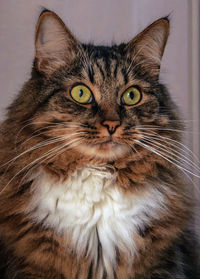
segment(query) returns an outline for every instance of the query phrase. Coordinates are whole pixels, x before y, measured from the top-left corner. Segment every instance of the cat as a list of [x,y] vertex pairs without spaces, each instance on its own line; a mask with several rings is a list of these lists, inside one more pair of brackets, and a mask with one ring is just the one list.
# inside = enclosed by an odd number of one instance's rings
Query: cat
[[181,141],[181,132],[184,128],[179,116],[178,111],[165,86],[159,82],[160,64],[169,33],[169,18],[158,19],[128,43],[110,46],[97,46],[90,44],[81,44],[54,12],[46,10],[41,13],[36,27],[35,40],[35,56],[30,80],[24,84],[22,90],[8,109],[7,117],[1,126],[0,146],[1,176],[0,205],[0,262],[1,278],[8,279],[153,279],[179,279],[198,278],[195,251],[196,245],[195,238],[190,226],[193,211],[192,205],[191,189],[183,176],[184,164],[180,159],[180,152],[183,148]]

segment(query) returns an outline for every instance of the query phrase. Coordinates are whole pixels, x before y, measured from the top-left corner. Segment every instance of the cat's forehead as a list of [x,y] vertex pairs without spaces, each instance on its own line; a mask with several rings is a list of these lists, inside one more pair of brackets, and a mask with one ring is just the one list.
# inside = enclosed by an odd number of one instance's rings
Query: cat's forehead
[[84,79],[79,81],[87,84],[86,85],[92,90],[97,93],[97,99],[102,99],[106,102],[112,99],[116,99],[118,97],[123,93],[125,89],[132,85],[136,85],[143,89],[149,88],[149,83],[143,79],[139,79],[130,66],[133,66],[131,60],[127,57],[125,49],[126,45],[124,44],[120,44],[122,45],[106,46],[83,45],[85,57],[82,57],[81,61],[82,65],[81,70],[81,76]]
[[95,59],[102,58],[106,58],[104,57],[111,59],[116,59],[118,56],[118,58],[125,53],[126,44],[123,44],[123,43],[119,45],[105,46],[107,45],[96,45],[86,44],[82,44],[82,46],[85,52],[91,56],[97,58]]
[[115,46],[111,47],[105,46],[91,46],[89,45],[85,47],[85,51],[86,61],[89,63],[90,71],[92,71],[92,74],[96,74],[99,73],[102,77],[103,80],[107,80],[110,78],[116,78],[117,74],[118,74],[118,70],[122,70],[123,67],[124,69],[125,63],[125,57],[124,52],[120,51],[120,47]]
[[101,46],[87,45],[83,45],[85,53],[84,61],[82,69],[82,75],[86,80],[88,79],[92,84],[100,89],[102,94],[103,93],[109,92],[110,95],[116,96],[120,90],[129,86],[136,84],[146,88],[149,87],[149,83],[142,79],[138,79],[137,75],[134,71],[130,70],[130,66],[133,66],[131,60],[127,56],[125,50],[125,44],[110,46]]

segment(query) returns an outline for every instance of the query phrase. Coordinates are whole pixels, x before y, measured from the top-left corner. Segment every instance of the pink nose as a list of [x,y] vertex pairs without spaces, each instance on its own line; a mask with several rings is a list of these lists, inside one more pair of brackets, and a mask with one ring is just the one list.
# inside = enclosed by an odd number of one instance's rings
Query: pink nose
[[110,135],[113,135],[111,134],[115,133],[116,129],[120,126],[120,121],[110,120],[105,120],[107,121],[103,121],[102,124],[102,125],[106,127]]

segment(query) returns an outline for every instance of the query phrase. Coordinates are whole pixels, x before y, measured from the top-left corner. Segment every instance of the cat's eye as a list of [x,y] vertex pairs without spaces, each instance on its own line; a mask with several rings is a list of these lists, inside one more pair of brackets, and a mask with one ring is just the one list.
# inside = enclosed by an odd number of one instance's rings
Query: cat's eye
[[82,84],[76,84],[78,85],[74,85],[70,90],[71,97],[77,102],[81,104],[87,104],[91,103],[91,102],[93,98],[93,96],[90,90],[86,85]]
[[126,105],[131,106],[135,105],[139,103],[142,97],[142,95],[140,91],[137,87],[132,86],[128,88],[127,88],[123,94],[121,98],[122,104]]

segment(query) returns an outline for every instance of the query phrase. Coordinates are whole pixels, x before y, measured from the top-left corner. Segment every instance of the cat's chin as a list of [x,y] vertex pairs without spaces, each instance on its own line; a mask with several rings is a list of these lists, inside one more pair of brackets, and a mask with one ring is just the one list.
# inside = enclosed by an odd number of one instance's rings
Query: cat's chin
[[105,161],[111,160],[115,160],[123,157],[130,152],[130,148],[126,145],[124,144],[120,144],[112,142],[108,142],[106,143],[91,145],[93,144],[84,145],[86,144],[80,145],[78,146],[78,150],[83,154],[91,157],[102,159]]

